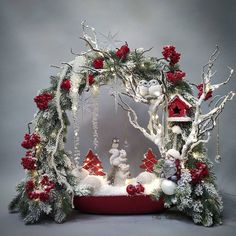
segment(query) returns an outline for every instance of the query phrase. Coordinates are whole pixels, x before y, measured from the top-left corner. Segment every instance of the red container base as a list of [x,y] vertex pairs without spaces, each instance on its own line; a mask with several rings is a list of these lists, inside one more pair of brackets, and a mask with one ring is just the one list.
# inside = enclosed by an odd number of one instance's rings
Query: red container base
[[107,214],[111,215],[126,214],[144,214],[161,212],[165,210],[164,203],[163,199],[158,200],[152,200],[149,195],[142,195],[126,196],[74,196],[74,204],[75,208],[85,213],[98,214]]

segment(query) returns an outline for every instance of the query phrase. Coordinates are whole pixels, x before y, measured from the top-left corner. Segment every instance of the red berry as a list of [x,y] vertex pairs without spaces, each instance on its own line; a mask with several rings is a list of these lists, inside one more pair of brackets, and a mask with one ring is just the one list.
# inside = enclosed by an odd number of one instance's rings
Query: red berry
[[46,175],[44,175],[41,181],[41,184],[44,185],[48,185],[49,179],[50,178]]
[[26,149],[31,149],[32,147],[32,145],[30,141],[28,140],[24,140],[21,144],[22,147]]
[[46,192],[40,192],[39,195],[40,202],[41,201],[45,202],[49,200],[49,194]]
[[25,188],[26,192],[32,191],[35,187],[35,185],[33,181],[31,180],[30,180],[26,182]]
[[62,88],[60,89],[68,90],[66,91],[70,90],[71,86],[71,83],[69,79],[67,79],[62,82],[60,87]]
[[89,74],[88,77],[89,86],[90,86],[95,82],[94,77],[94,75],[93,74]]
[[38,199],[39,197],[39,193],[35,192],[33,192],[33,197],[34,199]]
[[167,72],[166,75],[168,81],[174,83],[175,83],[182,80],[185,76],[186,75],[185,72],[183,72],[180,70],[173,72]]
[[48,108],[48,104],[50,100],[51,101],[53,98],[53,96],[51,94],[46,92],[46,93],[41,94],[35,97],[34,100],[37,106],[40,110],[44,110]]
[[164,58],[169,61],[171,65],[173,65],[179,62],[180,58],[180,56],[181,54],[175,51],[175,47],[173,46],[165,46],[164,48],[163,46],[163,50],[162,53]]
[[136,192],[138,193],[142,193],[146,190],[145,189],[143,185],[139,183],[140,184],[136,185]]
[[35,170],[37,168],[36,161],[35,159],[28,157],[24,157],[22,158],[21,159],[21,165],[22,165],[24,169],[29,170]]
[[129,195],[133,195],[136,194],[137,191],[134,185],[130,184],[126,187],[126,190]]
[[97,60],[96,58],[93,62],[93,67],[96,69],[102,69],[103,67],[103,59],[99,58]]
[[25,141],[26,140],[29,140],[30,138],[30,134],[28,133],[27,132],[24,136]]
[[33,192],[28,192],[27,195],[30,200],[33,200],[34,198]]

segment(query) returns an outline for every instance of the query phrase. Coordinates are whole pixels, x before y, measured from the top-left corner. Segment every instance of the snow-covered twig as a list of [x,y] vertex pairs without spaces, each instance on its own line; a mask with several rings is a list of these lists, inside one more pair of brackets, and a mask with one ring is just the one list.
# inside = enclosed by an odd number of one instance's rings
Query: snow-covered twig
[[146,129],[140,126],[138,122],[138,118],[136,113],[123,99],[119,94],[119,97],[122,104],[122,107],[127,111],[130,124],[135,128],[142,132],[144,136],[156,144],[159,149],[162,156],[164,157],[165,155],[165,149],[162,141],[163,141],[162,135],[163,135],[162,131],[162,127],[160,123],[158,122],[158,118],[155,117],[155,122],[150,122],[149,127],[150,125],[149,130],[153,131],[149,133]]
[[[65,66],[61,73],[60,72],[60,77],[58,82],[56,95],[55,100],[56,98],[56,105],[58,116],[59,121],[60,119],[60,126],[61,126],[58,132],[56,137],[56,141],[55,146],[51,154],[48,158],[48,162],[49,166],[53,168],[57,176],[58,180],[59,183],[64,184],[68,192],[72,194],[72,198],[73,196],[73,189],[69,183],[68,182],[66,178],[57,168],[56,164],[54,160],[55,155],[58,150],[59,144],[61,140],[61,135],[63,131],[64,127],[63,116],[60,102],[61,96],[61,91],[60,87],[61,83],[66,75],[69,67],[70,66],[66,65]],[[73,205],[73,200],[72,202],[72,207]]]
[[[212,69],[214,65],[214,63],[217,58],[219,54],[219,50],[218,45],[215,50],[210,57],[209,61],[203,68],[202,76],[203,84],[203,91],[201,95],[196,102],[195,113],[194,118],[192,124],[191,131],[187,138],[185,136],[185,143],[182,148],[181,157],[186,160],[187,158],[187,154],[195,148],[199,144],[208,142],[210,138],[210,131],[215,127],[217,118],[220,114],[224,108],[227,101],[231,101],[236,94],[232,91],[226,95],[219,98],[215,103],[213,108],[211,108],[212,103],[219,97],[219,95],[215,96],[209,106],[210,111],[202,115],[202,111],[201,107],[202,103],[205,99],[207,93],[212,92],[215,90],[228,83],[232,77],[233,73],[233,69],[229,68],[230,69],[230,73],[227,79],[223,82],[218,84],[212,85],[211,82],[213,77],[215,73],[212,73]],[[206,135],[207,133],[207,139],[201,139]]]

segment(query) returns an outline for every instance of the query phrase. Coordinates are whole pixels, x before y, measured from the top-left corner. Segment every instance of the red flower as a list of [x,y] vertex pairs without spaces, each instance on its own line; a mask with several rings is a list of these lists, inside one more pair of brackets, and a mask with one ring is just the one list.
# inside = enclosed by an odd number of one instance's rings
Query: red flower
[[177,52],[176,51],[174,46],[166,46],[162,48],[164,49],[163,50],[162,52],[163,56],[166,60],[170,62],[171,65],[173,65],[179,62],[181,54]]
[[125,45],[121,46],[121,48],[117,50],[116,55],[119,59],[126,59],[127,54],[131,51],[130,50],[127,43]]
[[66,91],[70,90],[71,86],[71,83],[69,79],[65,79],[67,80],[63,80],[63,82],[62,82],[60,87],[62,88],[60,89],[68,90]]
[[99,58],[98,58],[94,60],[93,63],[93,67],[96,69],[102,69],[103,67],[103,59]]
[[192,183],[195,184],[201,181],[201,180],[209,175],[209,171],[207,166],[206,164],[201,162],[196,162],[198,163],[195,163],[196,168],[194,169],[190,169],[191,179],[192,177]]
[[53,98],[53,96],[49,93],[45,92],[47,93],[44,93],[35,97],[34,100],[36,104],[39,109],[40,110],[44,110],[48,108],[48,104],[50,100],[51,101]]
[[[200,98],[203,93],[203,83],[202,83],[197,86],[198,92],[198,98]],[[207,101],[208,99],[212,97],[213,93],[212,89],[211,91],[210,89],[206,94],[204,100]]]
[[30,180],[26,182],[25,187],[26,192],[32,191],[35,187],[35,185],[33,181],[34,180]]
[[28,157],[24,157],[22,158],[21,159],[21,165],[22,165],[24,169],[29,170],[35,170],[37,168],[36,161],[35,159]]
[[170,71],[166,73],[166,76],[168,81],[174,83],[181,81],[186,74],[180,70],[173,72]]
[[49,200],[49,194],[45,192],[40,192],[39,195],[40,202],[41,201],[45,202]]
[[89,74],[88,77],[89,86],[90,86],[95,82],[94,77],[94,75],[93,74]]
[[[25,134],[23,142],[21,144],[22,147],[26,149],[31,149],[36,146],[36,145],[40,143],[41,139],[40,141],[40,136],[35,133],[34,133],[31,135],[27,133],[28,134]],[[28,154],[29,156],[29,152],[27,152]]]

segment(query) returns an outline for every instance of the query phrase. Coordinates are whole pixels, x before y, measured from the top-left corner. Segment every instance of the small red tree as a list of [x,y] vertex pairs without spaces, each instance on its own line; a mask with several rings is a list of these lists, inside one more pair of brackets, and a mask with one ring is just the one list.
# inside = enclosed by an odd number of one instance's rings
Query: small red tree
[[144,159],[142,161],[142,165],[141,163],[140,168],[144,169],[145,171],[152,172],[155,164],[158,162],[156,158],[156,157],[152,151],[152,149],[148,149],[148,150],[144,155]]
[[101,162],[98,156],[94,154],[92,150],[90,149],[86,156],[85,160],[84,158],[83,167],[84,169],[88,170],[91,175],[96,175],[103,176],[106,174],[103,171],[102,163]]

